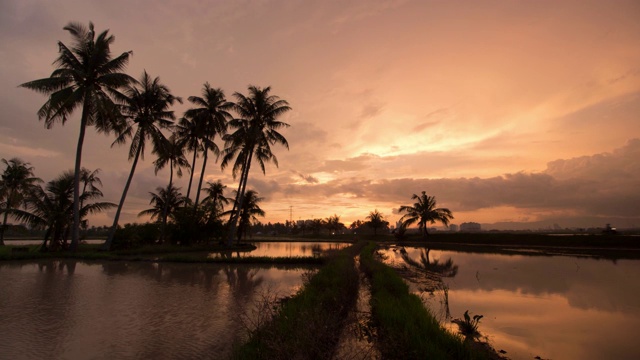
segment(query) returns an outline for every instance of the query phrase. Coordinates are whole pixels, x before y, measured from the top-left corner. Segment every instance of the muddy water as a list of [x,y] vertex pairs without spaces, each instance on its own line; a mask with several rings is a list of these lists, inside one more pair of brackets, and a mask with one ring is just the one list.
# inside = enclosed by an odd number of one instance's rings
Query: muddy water
[[66,260],[67,261],[0,262],[0,359],[72,359],[225,358],[229,356],[233,343],[241,339],[245,331],[242,313],[250,316],[257,299],[266,296],[294,294],[302,284],[303,268],[245,266],[213,264],[162,264],[131,262],[85,262]]
[[[496,349],[503,349],[511,359],[531,359],[537,356],[546,359],[637,359],[640,352],[640,344],[637,340],[637,330],[640,325],[640,260],[622,260],[616,261],[569,257],[515,256],[437,251],[429,251],[428,264],[432,270],[443,271],[442,287],[432,281],[416,281],[411,283],[413,290],[422,297],[435,316],[445,324],[450,324],[451,317],[460,319],[466,310],[484,316],[480,323],[479,329]],[[384,251],[388,263],[404,268],[412,268],[404,259],[399,248]],[[421,264],[422,249],[406,248],[407,256]]]

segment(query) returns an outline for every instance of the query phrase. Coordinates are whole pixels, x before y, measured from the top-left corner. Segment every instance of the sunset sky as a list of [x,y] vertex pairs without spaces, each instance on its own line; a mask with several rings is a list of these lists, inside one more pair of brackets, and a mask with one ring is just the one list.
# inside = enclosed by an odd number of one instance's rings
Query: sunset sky
[[[79,127],[80,108],[67,123],[47,130],[35,114],[47,97],[17,85],[51,75],[59,41],[70,45],[72,37],[62,29],[69,21],[93,22],[98,32],[108,29],[117,38],[112,47],[113,56],[132,49],[133,56],[125,72],[138,79],[145,68],[151,76],[159,76],[177,97],[199,95],[205,81],[223,89],[230,100],[234,92],[246,93],[248,85],[271,86],[272,93],[288,101],[293,110],[281,119],[292,126],[283,132],[291,148],[274,147],[280,166],[268,165],[265,175],[253,167],[249,185],[265,198],[262,208],[268,213],[263,222],[289,220],[291,207],[293,220],[327,217],[336,213],[346,225],[378,208],[392,223],[399,219],[398,206],[412,204],[411,195],[425,191],[454,213],[453,223],[476,221],[493,228],[552,226],[640,226],[640,1],[308,1],[304,0],[216,1],[144,1],[102,0],[65,1],[0,0],[0,158],[18,157],[33,164],[36,175],[46,181],[73,167]],[[100,168],[106,200],[117,203],[130,169],[128,145],[111,147],[114,137],[99,135],[91,128],[84,147],[83,167]],[[151,152],[139,163],[120,223],[145,221],[135,215],[149,206],[149,192],[168,183],[168,170],[154,175]],[[230,192],[237,186],[230,172],[211,161],[206,172],[207,181],[223,180]],[[91,225],[110,225],[114,211],[91,219]],[[178,117],[191,105],[186,103],[173,107]],[[187,175],[177,181],[186,193]]]

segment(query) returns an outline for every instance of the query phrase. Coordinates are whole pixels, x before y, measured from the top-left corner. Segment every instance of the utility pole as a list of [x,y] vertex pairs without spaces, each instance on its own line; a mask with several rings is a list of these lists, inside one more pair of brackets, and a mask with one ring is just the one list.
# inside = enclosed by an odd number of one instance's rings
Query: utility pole
[[290,210],[289,208],[290,212],[290,223],[292,223],[292,208],[294,207],[290,206],[289,205]]

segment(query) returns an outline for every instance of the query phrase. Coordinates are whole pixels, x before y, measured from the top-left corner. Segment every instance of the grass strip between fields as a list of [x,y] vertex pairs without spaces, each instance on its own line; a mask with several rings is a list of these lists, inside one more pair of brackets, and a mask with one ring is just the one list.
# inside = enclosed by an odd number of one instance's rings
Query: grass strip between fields
[[418,296],[409,292],[409,287],[394,270],[374,258],[374,254],[377,244],[370,243],[361,251],[360,262],[361,269],[370,278],[371,286],[371,308],[373,321],[377,329],[378,339],[378,346],[384,359],[489,359],[488,355],[471,348],[470,344],[464,342],[462,338],[443,329],[438,322],[430,313]]
[[248,341],[235,349],[233,359],[328,359],[334,353],[347,314],[357,301],[359,281],[359,273],[355,266],[354,257],[365,243],[360,243],[340,251],[308,281],[300,292],[282,304],[274,317],[263,326],[252,333]]

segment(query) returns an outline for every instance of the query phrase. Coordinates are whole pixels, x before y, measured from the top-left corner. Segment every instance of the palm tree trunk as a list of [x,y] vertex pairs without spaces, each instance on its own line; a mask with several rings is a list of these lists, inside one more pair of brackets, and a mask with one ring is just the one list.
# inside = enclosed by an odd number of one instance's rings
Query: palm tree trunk
[[[165,199],[165,203],[163,207],[162,218],[161,228],[160,235],[160,243],[163,243],[165,239],[165,232],[167,221],[168,203]],[[173,171],[173,160],[170,160],[170,175],[169,184],[167,188],[168,191],[171,190],[172,185]]]
[[197,149],[194,149],[194,153],[192,162],[190,174],[190,178],[188,188],[186,195],[186,198],[189,199],[192,183],[193,178],[197,155]]
[[9,203],[9,198],[7,198],[7,206],[4,213],[3,220],[2,228],[0,230],[0,246],[4,246],[4,235],[6,228],[8,219]]
[[231,246],[236,228],[237,220],[239,219],[242,208],[245,190],[252,159],[253,149],[248,153],[246,162],[242,172],[239,187],[237,194],[236,201],[234,207],[236,211],[231,213],[229,233],[228,246]]
[[70,249],[72,251],[76,251],[79,243],[79,236],[80,218],[79,214],[80,204],[80,195],[79,193],[80,189],[79,185],[80,181],[81,161],[83,144],[85,133],[88,114],[88,106],[89,102],[85,99],[81,121],[76,153],[76,158],[74,172],[74,191],[73,214],[73,218],[72,239]]
[[122,196],[115,215],[113,224],[106,242],[105,242],[103,246],[103,250],[110,250],[113,242],[113,238],[118,225],[119,217],[129,188],[136,168],[142,146],[138,146],[134,159],[131,170],[124,189]]
[[207,161],[208,157],[208,147],[205,143],[205,146],[203,154],[203,164],[201,172],[198,186],[195,200],[194,205],[194,209],[197,209],[198,204],[200,196],[201,189],[205,171]]

